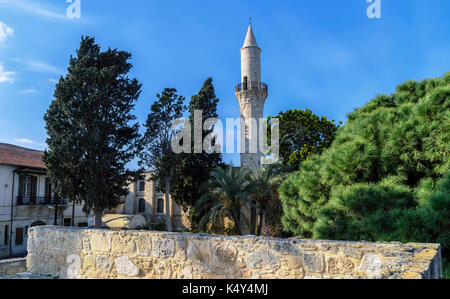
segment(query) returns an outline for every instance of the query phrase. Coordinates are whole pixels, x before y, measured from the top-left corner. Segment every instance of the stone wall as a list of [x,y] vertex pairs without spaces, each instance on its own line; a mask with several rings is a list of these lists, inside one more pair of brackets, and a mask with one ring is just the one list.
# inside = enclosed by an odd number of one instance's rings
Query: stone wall
[[26,264],[26,258],[18,258],[16,259],[0,260],[0,277],[5,276],[9,276],[24,272],[26,272],[27,269]]
[[440,245],[428,244],[374,243],[325,241],[290,239],[286,240],[252,237],[227,237],[204,235],[165,233],[142,231],[118,231],[53,227],[33,227],[29,231],[27,264],[28,272],[62,278],[182,278],[186,279],[233,278],[288,278],[292,279],[311,278],[391,278],[395,279],[408,278],[418,279],[425,278],[442,278],[442,266]]

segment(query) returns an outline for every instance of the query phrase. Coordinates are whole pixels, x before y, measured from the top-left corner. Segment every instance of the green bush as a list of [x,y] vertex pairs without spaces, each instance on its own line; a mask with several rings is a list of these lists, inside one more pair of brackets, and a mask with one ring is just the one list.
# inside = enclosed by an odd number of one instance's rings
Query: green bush
[[443,275],[444,279],[450,279],[450,264],[445,258],[443,261]]
[[389,178],[379,184],[373,184],[361,183],[348,186],[341,185],[335,188],[328,203],[320,210],[320,215],[314,226],[314,238],[322,238],[346,240],[387,241],[391,239],[391,234],[395,229],[396,220],[403,211],[416,206],[413,193],[410,188],[401,184],[394,178]]
[[283,212],[282,222],[285,230],[293,233],[304,238],[308,238],[312,236],[312,228],[316,220],[320,210],[326,202],[328,197],[329,187],[327,183],[322,183],[318,172],[319,168],[319,161],[318,156],[312,156],[310,159],[302,164],[299,171],[289,177],[280,187],[279,191],[282,202]]
[[283,222],[285,229],[299,236],[332,239],[383,241],[396,240],[400,241],[437,242],[442,243],[445,255],[450,251],[450,209],[449,205],[450,163],[450,71],[441,78],[425,80],[420,82],[410,81],[401,84],[392,95],[380,95],[362,107],[349,114],[347,123],[339,129],[331,147],[319,156],[314,156],[300,166],[300,170],[289,177],[281,186],[280,193],[284,211]]
[[393,237],[398,240],[406,242],[411,241],[429,242],[440,243],[444,253],[448,256],[450,252],[450,172],[437,186],[434,191],[426,191],[418,195],[420,204],[416,209],[405,211],[396,224],[396,230]]

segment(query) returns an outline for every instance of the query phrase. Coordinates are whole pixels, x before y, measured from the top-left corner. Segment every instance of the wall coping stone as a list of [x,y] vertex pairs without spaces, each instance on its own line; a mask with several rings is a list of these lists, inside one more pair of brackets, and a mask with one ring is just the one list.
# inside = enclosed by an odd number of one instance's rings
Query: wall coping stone
[[333,278],[404,279],[408,278],[421,279],[442,279],[442,268],[441,245],[431,244],[388,242],[373,243],[369,242],[332,241],[294,238],[286,239],[277,239],[265,237],[245,236],[230,237],[204,234],[157,232],[151,231],[122,231],[102,229],[45,226],[30,228],[28,242],[29,254],[27,258],[27,271],[35,274],[63,278],[192,278],[196,279],[219,278],[237,279],[246,278],[289,278],[293,279],[308,278]]

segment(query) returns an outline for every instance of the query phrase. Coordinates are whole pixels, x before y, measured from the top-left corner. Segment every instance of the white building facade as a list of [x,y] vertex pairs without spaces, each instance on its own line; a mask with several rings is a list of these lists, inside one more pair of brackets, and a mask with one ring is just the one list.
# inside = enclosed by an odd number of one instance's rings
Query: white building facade
[[21,256],[26,254],[27,236],[29,227],[44,225],[59,225],[72,226],[72,217],[75,226],[87,226],[88,218],[82,210],[82,205],[74,205],[57,196],[54,191],[54,185],[47,176],[45,166],[42,160],[42,152],[7,144],[0,144],[0,258],[7,258],[13,256]]

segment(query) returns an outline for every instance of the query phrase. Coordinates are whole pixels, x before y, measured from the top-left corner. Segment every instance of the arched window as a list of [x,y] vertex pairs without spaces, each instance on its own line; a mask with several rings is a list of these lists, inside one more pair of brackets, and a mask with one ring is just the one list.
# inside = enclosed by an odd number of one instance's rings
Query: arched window
[[157,201],[157,213],[159,214],[163,214],[164,212],[164,200],[161,198],[160,197]]
[[146,202],[144,198],[140,198],[142,199],[139,199],[138,208],[138,213],[145,213],[145,206]]
[[145,190],[145,181],[141,181],[139,184],[139,190],[140,192],[144,192]]

